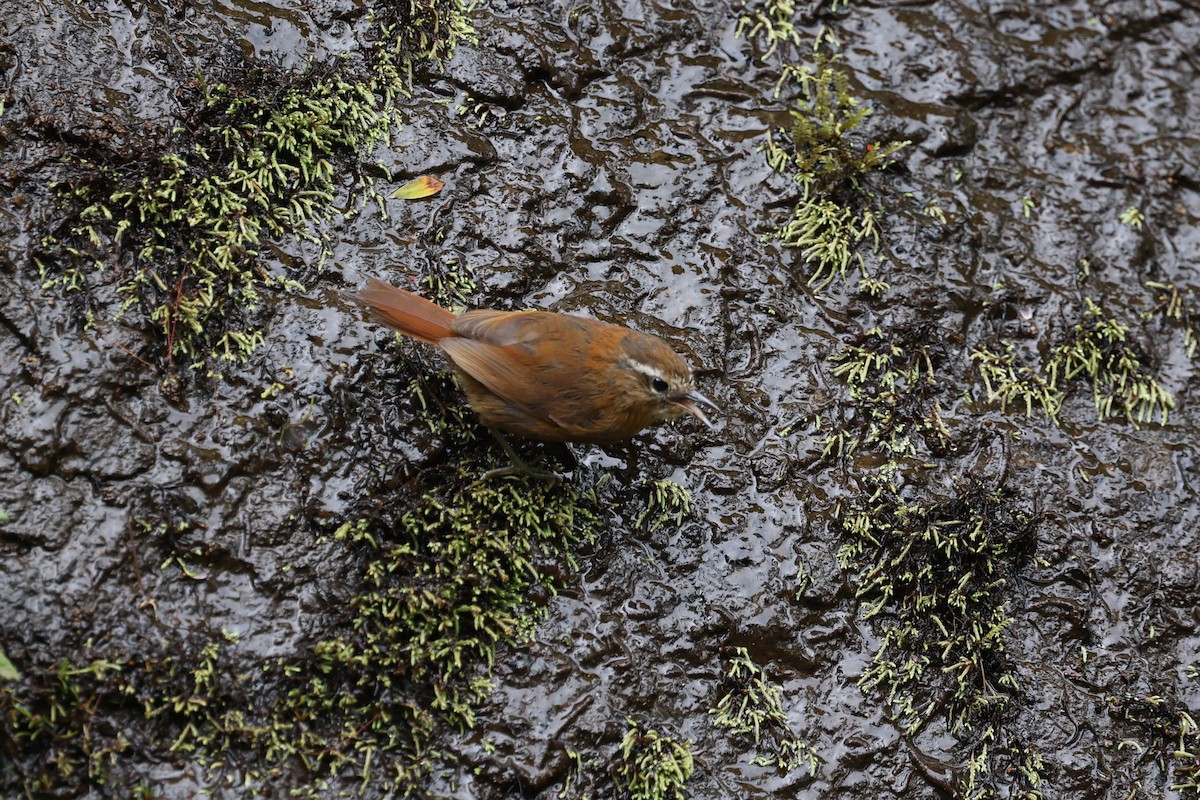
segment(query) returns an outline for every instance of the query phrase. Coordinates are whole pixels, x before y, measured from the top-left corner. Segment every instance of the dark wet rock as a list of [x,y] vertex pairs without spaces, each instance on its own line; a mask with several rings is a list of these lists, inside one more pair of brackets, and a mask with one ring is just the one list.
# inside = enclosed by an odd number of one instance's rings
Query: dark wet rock
[[[18,496],[8,487],[2,505],[10,519],[0,524],[0,533],[6,541],[20,545],[22,550],[30,548],[52,551],[59,550],[89,528],[92,521],[88,509],[94,502],[89,484],[85,481],[69,481],[56,475],[50,475],[28,485],[27,492]],[[10,475],[20,474],[13,470]]]
[[[824,457],[830,432],[863,433],[868,416],[827,360],[871,331],[933,351],[950,443],[918,434],[901,482],[913,501],[951,497],[964,480],[1015,491],[1041,518],[1034,563],[1004,573],[1011,692],[996,749],[1019,739],[1045,758],[1043,794],[1073,800],[1167,790],[1161,769],[1173,749],[1111,698],[1165,696],[1195,708],[1197,541],[1195,369],[1177,322],[1139,317],[1156,302],[1146,280],[1193,286],[1200,214],[1195,57],[1200,15],[1192,3],[1089,4],[850,4],[845,11],[805,10],[838,34],[855,92],[875,110],[863,140],[914,139],[901,165],[869,185],[881,210],[883,250],[867,266],[891,288],[877,300],[856,292],[857,275],[819,288],[796,250],[761,238],[786,218],[801,189],[755,153],[767,128],[788,124],[787,99],[771,95],[782,63],[807,63],[814,29],[767,61],[733,33],[730,3],[487,3],[476,12],[481,41],[426,75],[405,107],[408,125],[373,154],[398,179],[433,172],[449,184],[437,197],[331,222],[328,270],[308,243],[272,242],[263,263],[307,275],[308,295],[265,299],[266,345],[222,382],[178,378],[138,362],[158,334],[134,316],[115,323],[111,286],[95,295],[96,328],[77,293],[45,288],[32,257],[42,236],[68,213],[46,187],[71,173],[61,157],[79,152],[112,165],[153,158],[184,111],[198,69],[215,78],[244,75],[247,57],[294,69],[361,48],[367,9],[341,1],[286,8],[171,4],[139,10],[17,2],[0,22],[0,242],[0,596],[0,647],[21,664],[56,665],[66,652],[153,659],[195,653],[227,629],[243,639],[222,645],[230,676],[262,675],[275,658],[300,663],[303,675],[337,680],[311,664],[315,644],[351,635],[350,613],[371,549],[331,537],[339,524],[370,516],[387,545],[402,543],[400,520],[423,494],[458,485],[460,465],[504,458],[457,424],[431,432],[430,420],[463,410],[458,392],[428,349],[398,344],[338,304],[337,294],[372,273],[400,282],[470,270],[465,303],[498,308],[547,307],[615,320],[668,337],[699,369],[701,388],[724,408],[714,432],[688,422],[604,451],[519,445],[534,461],[562,462],[606,516],[597,543],[575,549],[576,564],[546,567],[561,586],[530,591],[530,605],[548,610],[531,643],[501,649],[475,729],[435,734],[450,766],[428,780],[429,795],[487,798],[559,793],[573,773],[575,751],[598,759],[599,797],[617,793],[607,779],[629,716],[692,740],[699,770],[688,786],[691,797],[954,797],[966,777],[974,731],[948,732],[944,717],[912,736],[901,730],[887,692],[859,689],[889,615],[865,621],[853,577],[841,568],[835,510],[889,460],[872,447]],[[1082,317],[1086,297],[1122,319],[1178,404],[1167,427],[1098,420],[1089,384],[1071,390],[1057,428],[1040,411],[989,403],[970,349],[1003,339],[1036,365]],[[783,687],[787,719],[824,760],[814,776],[751,765],[759,750],[711,723],[730,647],[746,646]],[[148,751],[118,755],[118,776],[196,793],[220,787],[176,752],[158,759]],[[687,486],[695,505],[680,525],[638,526],[649,482],[669,478]],[[284,693],[264,677],[250,706],[267,708]],[[1141,230],[1120,219],[1130,206],[1146,213]],[[1017,793],[1012,770],[998,774],[1000,792]],[[279,790],[310,785],[288,772]]]
[[129,426],[129,421],[116,418],[105,406],[92,406],[70,412],[63,421],[57,433],[62,442],[63,452],[54,468],[56,472],[68,478],[83,475],[106,481],[132,478],[150,469],[156,461],[156,449],[154,443],[148,440],[142,428]]

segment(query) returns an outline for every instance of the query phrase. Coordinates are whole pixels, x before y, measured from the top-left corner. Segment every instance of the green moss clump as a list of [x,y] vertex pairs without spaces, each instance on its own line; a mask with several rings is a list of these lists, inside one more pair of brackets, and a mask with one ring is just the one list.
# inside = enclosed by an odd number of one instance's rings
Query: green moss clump
[[64,660],[53,669],[35,670],[25,667],[23,679],[0,683],[0,788],[28,796],[49,796],[55,788],[81,778],[104,786],[108,763],[131,748],[131,742],[122,729],[94,723],[94,716],[106,709],[104,694],[95,687],[111,682],[120,685],[113,677],[119,676],[124,664],[97,658],[90,662],[74,664]]
[[26,668],[24,679],[0,686],[0,773],[0,790],[18,790],[28,796],[47,796],[77,790],[80,784],[106,786],[114,783],[113,769],[129,758],[139,764],[184,753],[197,765],[215,770],[223,765],[224,751],[236,742],[244,743],[261,729],[247,722],[249,705],[244,690],[244,677],[234,674],[223,647],[238,637],[226,633],[190,654],[185,642],[175,641],[153,656],[96,657],[91,645],[74,660],[64,659],[51,669]]
[[1175,405],[1173,397],[1159,385],[1145,365],[1143,356],[1130,339],[1128,326],[1103,312],[1100,306],[1087,299],[1083,320],[1072,327],[1061,344],[1055,346],[1039,371],[1020,363],[1011,344],[1002,344],[1000,348],[985,346],[973,351],[971,357],[977,364],[988,391],[990,401],[1000,401],[1002,409],[1013,403],[1024,405],[1027,416],[1036,407],[1041,407],[1056,425],[1068,386],[1082,378],[1091,383],[1095,405],[1102,419],[1123,418],[1136,427],[1156,419],[1165,426],[1170,411]]
[[369,702],[386,689],[393,675],[402,674],[433,689],[432,710],[465,727],[473,723],[473,707],[487,692],[487,682],[475,680],[479,665],[491,665],[497,643],[530,638],[536,619],[528,597],[534,587],[554,588],[543,576],[539,563],[556,557],[570,560],[569,546],[593,535],[596,519],[569,485],[506,479],[472,485],[450,502],[431,494],[403,517],[387,545],[361,521],[341,526],[336,536],[369,545],[379,553],[364,572],[365,591],[352,600],[354,635],[324,643],[318,649],[322,672],[339,673],[354,665],[371,665],[355,687]]
[[[359,519],[340,526],[336,537],[366,549],[361,590],[349,601],[349,633],[317,643],[312,660],[295,673],[294,686],[279,697],[272,718],[288,722],[287,735],[274,737],[270,752],[272,760],[299,759],[317,772],[359,773],[364,781],[376,781],[405,796],[421,796],[428,775],[441,758],[453,758],[432,749],[429,742],[440,725],[472,726],[477,705],[491,690],[489,674],[498,645],[530,639],[544,609],[531,596],[556,590],[549,565],[564,559],[574,568],[569,547],[594,535],[596,518],[575,490],[562,484],[530,483],[514,479],[471,485],[449,500],[429,493],[389,530]],[[310,737],[314,727],[323,737]]]
[[[220,376],[220,364],[244,361],[263,340],[254,315],[265,295],[304,288],[290,274],[272,274],[259,259],[259,249],[271,238],[294,237],[322,244],[312,227],[340,212],[334,201],[336,163],[359,158],[385,139],[399,120],[398,99],[407,92],[414,60],[445,57],[472,32],[463,0],[426,0],[386,14],[376,29],[376,48],[361,65],[342,60],[329,68],[315,68],[286,87],[262,87],[256,94],[198,80],[196,99],[186,125],[173,130],[165,154],[112,166],[82,156],[74,160],[78,175],[58,185],[60,195],[83,210],[43,240],[44,253],[36,259],[45,286],[77,291],[98,286],[104,273],[113,269],[122,301],[114,322],[135,308],[159,335],[164,358]],[[363,197],[384,204],[367,179]]]
[[1053,423],[1058,424],[1059,417],[1065,394],[1050,385],[1046,377],[1037,370],[1021,362],[1014,346],[1008,342],[1002,342],[999,347],[985,346],[972,351],[971,360],[975,362],[987,389],[989,402],[999,402],[1002,410],[1007,411],[1010,405],[1023,406],[1026,416],[1031,415],[1035,407],[1043,410]]
[[477,0],[408,0],[408,3],[386,3],[380,10],[380,52],[386,56],[385,64],[399,65],[411,73],[414,65],[422,63],[444,64],[460,44],[475,41],[475,30],[471,20],[471,14],[477,4]]
[[[799,46],[801,42],[799,29],[796,22],[796,0],[743,0],[735,33],[735,39],[744,37],[761,47],[764,39],[767,47],[760,55],[761,61],[767,61],[781,45],[789,43]],[[814,18],[823,2],[806,4],[806,17]],[[848,5],[850,0],[829,0],[828,7],[831,12]]]
[[710,712],[715,726],[729,730],[732,734],[750,736],[756,746],[761,746],[764,735],[770,738],[769,754],[756,756],[752,763],[760,766],[773,767],[785,774],[806,766],[809,775],[815,775],[821,762],[814,749],[795,734],[782,707],[782,697],[780,687],[769,681],[763,670],[752,661],[747,650],[739,646],[730,661],[723,683],[726,692]]
[[[116,320],[135,307],[146,315],[162,337],[166,358],[216,373],[220,362],[242,361],[262,342],[262,333],[250,322],[265,293],[303,288],[285,275],[271,275],[258,258],[258,250],[268,238],[289,235],[312,238],[307,228],[333,214],[334,158],[354,155],[386,135],[392,119],[375,94],[338,77],[294,87],[273,98],[231,97],[225,86],[200,83],[203,109],[195,123],[196,133],[179,131],[178,137],[192,140],[152,162],[97,168],[79,185],[59,187],[61,192],[88,202],[64,240],[67,252],[92,259],[98,278],[122,252],[130,254],[131,265],[119,268],[118,291],[124,298]],[[45,287],[66,283],[66,274],[50,279],[43,264]],[[82,238],[92,245],[71,245]]]
[[956,796],[968,800],[999,800],[1003,798],[1020,798],[1024,800],[1043,800],[1044,795],[1039,788],[1043,782],[1044,760],[1039,752],[1022,744],[996,745],[990,736],[980,741],[967,762]]
[[1174,408],[1174,400],[1150,374],[1143,362],[1143,358],[1128,338],[1129,327],[1109,315],[1089,299],[1084,319],[1073,327],[1067,341],[1055,348],[1046,366],[1050,387],[1056,387],[1061,379],[1064,384],[1082,375],[1091,381],[1096,408],[1102,418],[1123,417],[1135,426],[1158,417],[1160,424],[1166,425],[1169,411]]
[[1006,659],[1005,632],[1013,621],[1006,608],[1011,576],[1033,558],[1038,518],[1021,508],[1011,493],[969,482],[950,497],[923,503],[904,500],[895,485],[894,467],[864,479],[859,494],[837,506],[834,514],[847,540],[839,552],[840,565],[849,572],[865,618],[878,622],[882,642],[859,681],[861,690],[881,695],[907,733],[915,733],[934,719],[944,719],[952,732],[970,742],[972,754],[959,786],[959,795],[977,800],[1005,796],[1040,797],[1041,756],[1007,737],[1001,724],[1017,685]]
[[628,719],[629,727],[622,741],[620,752],[621,760],[616,767],[617,778],[632,800],[683,800],[686,796],[684,788],[694,769],[693,759],[690,748],[691,741],[682,741],[660,734],[654,730],[642,730],[634,720]]
[[846,382],[857,416],[852,425],[839,425],[836,432],[826,435],[825,455],[849,456],[861,447],[876,448],[894,459],[918,456],[918,441],[923,441],[928,449],[935,453],[944,453],[950,446],[950,433],[945,423],[938,395],[939,385],[935,370],[935,354],[927,329],[901,331],[893,338],[886,337],[880,329],[875,328],[860,336],[857,342],[830,358],[835,365],[832,372]]
[[[836,59],[818,51],[815,66],[786,67],[775,92],[778,97],[786,83],[796,83],[801,93],[790,113],[793,121],[789,129],[768,132],[766,143],[761,147],[772,170],[791,177],[802,188],[802,196],[793,209],[791,219],[771,234],[786,246],[799,249],[804,260],[812,270],[807,284],[825,287],[837,277],[844,277],[850,265],[857,265],[864,280],[871,281],[860,248],[868,240],[878,248],[879,232],[877,215],[870,205],[873,197],[864,180],[870,173],[888,168],[910,141],[856,144],[852,135],[872,112],[851,93],[848,75],[836,66]],[[878,281],[867,285],[873,291],[878,288]]]
[[864,691],[879,691],[893,705],[905,730],[916,731],[938,711],[943,690],[949,694],[954,730],[994,716],[1006,705],[1006,693],[1016,687],[1004,663],[1004,631],[1011,622],[1005,601],[1010,573],[1032,556],[1038,522],[1032,514],[1018,508],[1011,494],[969,483],[956,496],[925,504],[906,501],[886,478],[869,478],[866,489],[850,501],[840,503],[835,515],[848,541],[839,552],[841,567],[852,572],[857,596],[864,601],[863,617],[883,621],[883,643],[859,682]]

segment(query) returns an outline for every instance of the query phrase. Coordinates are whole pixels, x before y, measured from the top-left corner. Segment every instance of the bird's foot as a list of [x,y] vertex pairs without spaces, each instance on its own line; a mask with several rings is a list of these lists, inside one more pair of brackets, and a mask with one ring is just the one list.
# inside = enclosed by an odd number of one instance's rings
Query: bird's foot
[[511,476],[525,476],[540,480],[545,480],[557,483],[565,479],[556,472],[532,468],[523,462],[519,462],[486,471],[476,480],[475,484],[483,483],[496,478]]
[[492,469],[484,473],[475,483],[479,484],[496,478],[517,475],[521,475],[540,480],[559,482],[565,479],[557,473],[532,467],[522,460],[506,439],[498,431],[489,428],[489,432],[496,438],[510,459],[510,465]]

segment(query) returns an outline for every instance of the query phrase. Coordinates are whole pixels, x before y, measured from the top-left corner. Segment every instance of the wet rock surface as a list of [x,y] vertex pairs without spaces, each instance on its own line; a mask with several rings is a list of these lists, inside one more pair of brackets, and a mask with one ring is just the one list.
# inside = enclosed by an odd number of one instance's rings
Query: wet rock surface
[[[723,408],[716,431],[686,421],[605,450],[522,444],[526,456],[562,467],[603,513],[597,542],[577,545],[532,641],[500,650],[474,728],[438,732],[447,764],[426,781],[428,797],[558,797],[581,754],[611,758],[631,718],[694,743],[690,797],[958,797],[977,749],[978,730],[951,730],[950,698],[931,691],[935,711],[920,731],[905,732],[884,692],[859,690],[889,616],[864,620],[853,574],[839,565],[839,508],[881,464],[879,453],[827,454],[826,434],[864,421],[829,359],[874,329],[933,351],[946,445],[926,439],[904,473],[915,496],[945,499],[967,480],[1009,491],[1038,521],[1034,553],[1005,576],[1007,703],[994,721],[1007,763],[992,763],[987,797],[1032,788],[1057,799],[1173,795],[1188,761],[1170,756],[1181,735],[1147,697],[1175,710],[1200,708],[1200,542],[1197,535],[1195,371],[1180,326],[1156,314],[1153,281],[1195,289],[1200,214],[1196,43],[1200,11],[1190,3],[1004,3],[858,4],[800,12],[802,40],[773,52],[736,36],[739,3],[604,2],[591,5],[490,1],[473,12],[479,41],[418,78],[402,130],[367,158],[402,176],[434,174],[448,184],[437,198],[329,222],[332,255],[322,271],[312,245],[280,242],[266,261],[315,275],[303,296],[269,298],[259,312],[266,342],[222,381],[176,380],[144,362],[146,331],[102,304],[92,327],[70,293],[45,289],[30,254],[62,208],[49,188],[76,147],[135,158],[179,122],[181,90],[195,75],[249,56],[296,68],[365,46],[358,4],[163,6],[132,14],[127,6],[17,3],[0,24],[0,438],[0,648],[26,676],[75,658],[145,658],[235,632],[227,674],[250,674],[271,659],[305,657],[314,642],[348,624],[346,608],[362,554],[327,533],[357,513],[394,518],[468,462],[484,469],[501,455],[427,420],[460,403],[437,358],[364,323],[337,295],[370,273],[400,285],[453,268],[474,275],[471,305],[581,313],[664,335],[699,369],[701,389]],[[863,140],[912,139],[897,168],[871,177],[884,233],[868,267],[890,287],[879,300],[856,291],[852,279],[814,290],[799,253],[763,236],[786,220],[799,189],[755,151],[767,130],[786,124],[790,98],[772,96],[783,64],[804,64],[821,24],[835,34],[856,93],[874,109]],[[1100,418],[1086,384],[1069,391],[1057,426],[1042,413],[990,403],[971,350],[1003,338],[1036,360],[1084,318],[1085,297],[1122,321],[1176,406],[1165,426]],[[780,685],[788,723],[822,760],[814,773],[753,764],[758,747],[712,724],[730,654],[740,647]],[[115,780],[154,785],[154,796],[242,796],[180,754],[144,749],[134,733]],[[668,478],[690,489],[695,507],[680,524],[638,525],[652,482]],[[250,705],[271,703],[274,686],[234,681]],[[1019,752],[1041,757],[1040,785],[1021,783]],[[25,762],[10,747],[0,785],[12,792]],[[621,796],[598,767],[592,796]],[[1146,216],[1140,228],[1121,220],[1130,206]],[[279,778],[288,787],[309,785],[299,771]]]

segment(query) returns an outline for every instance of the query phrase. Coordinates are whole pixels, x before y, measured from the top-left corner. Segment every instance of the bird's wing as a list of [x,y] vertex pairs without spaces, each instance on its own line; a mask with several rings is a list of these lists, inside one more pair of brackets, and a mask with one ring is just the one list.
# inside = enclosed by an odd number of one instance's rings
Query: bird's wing
[[526,383],[519,361],[514,361],[513,354],[506,348],[462,337],[449,337],[439,342],[440,346],[459,368],[488,388],[492,392],[517,405],[523,405],[511,387],[519,387]]
[[455,320],[453,331],[455,335],[441,341],[442,348],[460,369],[477,380],[495,394],[528,411],[528,400],[524,396],[531,381],[533,345],[539,338],[536,314],[481,310],[467,312]]
[[484,310],[472,310],[457,317],[453,326],[454,333],[461,337],[501,347],[518,346],[530,346],[541,338],[547,330],[553,335],[556,320],[551,317],[559,316],[537,311],[515,312]]
[[[453,336],[441,340],[439,344],[457,366],[492,392],[531,416],[567,428],[589,428],[597,416],[594,404],[582,402],[585,393],[580,388],[579,366],[588,356],[595,331],[604,325],[591,320],[546,312],[470,311],[455,319]],[[553,363],[540,363],[536,357],[537,344],[557,344]],[[548,392],[552,396],[554,412],[547,407]]]

